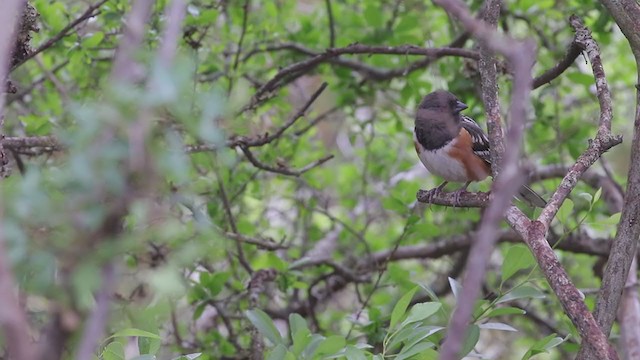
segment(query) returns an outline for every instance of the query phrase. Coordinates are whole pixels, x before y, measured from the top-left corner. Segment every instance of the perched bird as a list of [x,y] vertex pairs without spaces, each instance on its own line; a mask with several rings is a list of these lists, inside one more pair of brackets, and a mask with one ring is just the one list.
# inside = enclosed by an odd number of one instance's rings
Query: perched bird
[[[414,133],[414,143],[416,151],[423,165],[432,173],[444,178],[444,182],[436,188],[430,191],[430,197],[440,193],[448,182],[461,182],[465,185],[456,192],[456,202],[459,202],[459,197],[466,189],[471,182],[484,180],[487,176],[491,175],[490,142],[487,136],[482,129],[473,119],[460,113],[468,106],[451,93],[443,90],[438,90],[425,96],[419,105],[416,113]],[[542,207],[546,206],[546,201],[531,189],[525,185],[520,189],[518,197],[536,207]]]

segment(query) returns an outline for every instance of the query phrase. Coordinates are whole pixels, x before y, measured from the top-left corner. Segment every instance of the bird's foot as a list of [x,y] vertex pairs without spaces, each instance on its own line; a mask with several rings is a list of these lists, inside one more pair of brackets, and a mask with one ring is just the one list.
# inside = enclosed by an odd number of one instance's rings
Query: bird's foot
[[454,206],[457,207],[461,205],[460,198],[460,197],[463,193],[467,193],[467,191],[466,190],[470,183],[471,182],[466,182],[463,187],[462,187],[451,194],[454,194]]
[[460,198],[462,194],[467,193],[466,188],[462,188],[464,189],[460,189],[453,192],[452,193],[454,197],[454,207],[458,207],[461,205]]
[[427,202],[431,204],[433,203],[433,199],[443,193],[443,189],[447,184],[449,182],[445,182],[435,188],[428,190],[426,196]]

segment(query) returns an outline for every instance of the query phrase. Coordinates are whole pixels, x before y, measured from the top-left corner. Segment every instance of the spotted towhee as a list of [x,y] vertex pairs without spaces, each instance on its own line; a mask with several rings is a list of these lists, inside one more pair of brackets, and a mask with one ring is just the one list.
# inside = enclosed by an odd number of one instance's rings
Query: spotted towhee
[[[426,95],[418,106],[415,120],[414,137],[415,148],[421,161],[430,172],[444,178],[444,182],[436,188],[431,190],[431,196],[440,192],[448,182],[463,182],[464,186],[456,191],[456,202],[472,181],[481,181],[491,174],[490,143],[487,136],[479,125],[471,118],[459,113],[469,107],[448,91],[440,90]],[[526,185],[520,189],[518,197],[534,206],[541,207],[546,206],[546,201]]]

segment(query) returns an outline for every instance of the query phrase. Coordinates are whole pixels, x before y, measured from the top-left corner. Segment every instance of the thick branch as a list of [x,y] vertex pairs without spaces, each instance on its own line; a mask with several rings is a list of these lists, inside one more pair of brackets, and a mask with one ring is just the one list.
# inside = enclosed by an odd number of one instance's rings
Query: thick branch
[[634,133],[631,148],[631,163],[628,175],[626,193],[622,212],[616,235],[604,274],[594,314],[604,333],[609,334],[614,321],[631,264],[635,254],[640,233],[640,203],[638,199],[640,195],[640,91],[638,91],[636,100],[637,104],[634,125]]
[[[8,356],[17,359],[32,360],[36,358],[35,350],[31,343],[27,318],[15,295],[15,286],[12,267],[7,255],[5,246],[4,231],[0,230],[0,325],[4,334],[5,343],[8,349]],[[0,11],[0,84],[4,86],[12,53],[14,47],[15,31],[20,12],[24,5],[24,0],[5,0],[2,5],[2,11]],[[7,160],[4,148],[0,144],[0,177],[8,176]],[[0,91],[0,140],[3,136],[5,91]],[[0,206],[0,222],[3,222],[3,210],[4,206]],[[0,193],[0,205],[3,202]]]
[[[511,123],[507,136],[509,149],[504,158],[504,162],[496,165],[499,172],[493,185],[494,196],[484,214],[475,240],[471,248],[468,258],[462,293],[447,330],[447,337],[442,347],[439,359],[448,360],[456,359],[467,354],[459,354],[472,313],[474,303],[480,292],[488,261],[497,240],[498,224],[514,196],[524,181],[524,176],[518,168],[518,164],[529,95],[531,88],[531,69],[535,57],[534,48],[530,42],[522,42],[500,35],[490,26],[473,18],[464,4],[457,0],[433,0],[436,4],[441,6],[461,22],[470,33],[484,45],[482,69],[484,73],[483,84],[483,98],[489,102],[489,110],[492,123],[492,148],[495,140],[498,145],[492,149],[492,160],[500,159],[502,133],[499,123],[499,112],[495,68],[495,64],[488,51],[499,52],[506,57],[514,70],[514,84],[510,107]],[[489,24],[496,24],[500,9],[499,1],[488,0],[485,9],[485,16]]]

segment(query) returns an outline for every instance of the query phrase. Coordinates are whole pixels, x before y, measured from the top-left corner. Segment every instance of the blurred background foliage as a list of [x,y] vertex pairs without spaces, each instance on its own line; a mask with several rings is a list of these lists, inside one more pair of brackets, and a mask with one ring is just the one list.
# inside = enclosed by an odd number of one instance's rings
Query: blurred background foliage
[[[421,97],[438,88],[448,88],[470,106],[466,113],[485,125],[476,60],[448,56],[427,62],[423,56],[374,54],[344,55],[288,74],[277,89],[255,104],[254,93],[283,69],[332,48],[354,44],[394,46],[447,47],[463,33],[462,28],[429,1],[272,0],[189,1],[176,63],[167,71],[154,67],[167,1],[156,1],[138,54],[133,85],[114,84],[109,74],[130,1],[109,0],[59,41],[10,73],[19,92],[9,95],[4,134],[11,137],[54,136],[66,149],[60,152],[45,148],[18,154],[26,169],[3,180],[3,234],[36,339],[54,319],[62,319],[66,349],[60,356],[70,359],[95,302],[93,294],[104,285],[103,270],[108,263],[117,269],[117,283],[111,295],[111,317],[96,356],[101,359],[169,359],[174,358],[225,359],[250,357],[258,338],[266,337],[265,356],[271,359],[435,359],[455,298],[468,241],[480,218],[480,210],[433,206],[413,209],[417,189],[429,189],[440,183],[419,164],[412,143],[413,110]],[[524,245],[506,242],[493,254],[484,300],[477,303],[476,318],[464,350],[494,359],[539,358],[566,359],[577,350],[579,338]],[[566,18],[574,13],[582,17],[601,47],[604,66],[614,98],[614,131],[629,140],[632,131],[634,67],[629,46],[605,10],[597,1],[506,1],[498,27],[504,32],[537,40],[536,76],[561,60],[574,36]],[[595,133],[599,109],[590,68],[582,55],[564,75],[534,91],[525,145],[526,161],[534,170],[550,165],[570,165]],[[607,240],[615,230],[616,219],[596,188],[580,183],[552,226],[555,237],[585,236]],[[34,35],[33,47],[45,42],[86,11],[87,1],[32,0],[40,16],[40,31]],[[556,250],[572,278],[593,306],[600,256]],[[131,169],[130,127],[143,108],[152,109],[152,129],[147,141],[151,162],[148,169]],[[275,171],[260,169],[232,142],[273,134],[298,112],[324,81],[329,85],[303,116],[270,143],[249,148],[256,160]],[[594,172],[610,166],[614,180],[625,186],[629,141],[609,152]],[[500,86],[503,105],[507,104],[511,84],[507,66],[501,65]],[[532,186],[548,198],[561,178],[551,178]],[[329,155],[335,157],[295,177],[280,173],[286,170],[298,171]],[[424,249],[437,242],[443,249],[426,255]],[[114,216],[119,222],[116,231],[104,230]],[[471,190],[488,190],[489,182],[471,186]],[[477,12],[482,2],[474,0],[468,5]],[[476,42],[467,40],[463,47],[476,50]],[[391,259],[395,249],[405,257]]]

